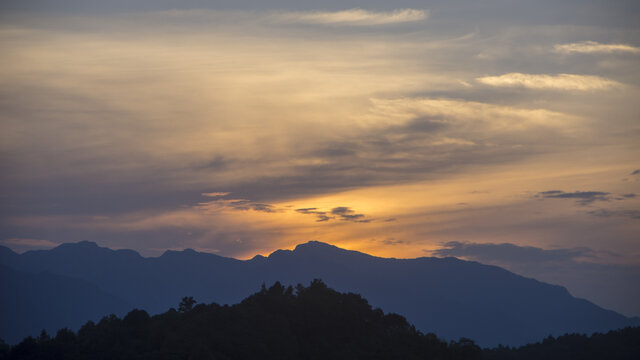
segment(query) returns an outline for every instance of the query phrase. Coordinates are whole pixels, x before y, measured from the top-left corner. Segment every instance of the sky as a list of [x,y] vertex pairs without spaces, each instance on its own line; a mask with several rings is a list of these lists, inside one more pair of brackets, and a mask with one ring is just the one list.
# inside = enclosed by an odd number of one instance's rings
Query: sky
[[90,240],[107,247],[133,249],[146,256],[156,256],[168,249],[188,248],[244,259],[315,240],[384,257],[454,256],[504,267],[520,274],[567,287],[571,293],[630,316],[640,316],[640,60],[640,4],[636,1],[569,0],[564,2],[487,0],[477,1],[208,1],[4,1],[0,3],[0,243],[17,251],[50,248],[62,243]]

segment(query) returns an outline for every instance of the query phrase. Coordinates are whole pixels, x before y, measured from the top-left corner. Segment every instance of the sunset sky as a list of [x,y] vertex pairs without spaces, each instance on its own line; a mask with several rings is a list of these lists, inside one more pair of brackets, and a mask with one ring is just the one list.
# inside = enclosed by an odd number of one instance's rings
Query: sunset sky
[[291,1],[49,1],[11,0],[0,3],[0,244],[20,252],[88,239],[110,248],[129,248],[154,257],[169,249],[189,248],[244,259],[312,240],[386,257],[454,256],[502,266],[518,273],[568,287],[573,294],[628,315],[640,316],[640,3],[636,1],[571,0],[567,1]]

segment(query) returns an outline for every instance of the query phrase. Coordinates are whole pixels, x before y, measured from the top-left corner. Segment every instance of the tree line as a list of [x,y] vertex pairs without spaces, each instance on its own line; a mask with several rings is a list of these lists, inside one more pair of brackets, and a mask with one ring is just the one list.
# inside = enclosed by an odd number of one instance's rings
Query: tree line
[[[600,359],[604,358],[635,359],[640,358],[640,327],[591,336],[569,335],[554,338],[550,337],[539,343],[518,348],[502,347],[483,350],[470,339],[446,342],[433,334],[423,334],[398,314],[385,314],[381,309],[374,309],[359,294],[341,293],[329,288],[320,280],[314,280],[307,286],[286,287],[278,282],[268,288],[263,285],[261,290],[235,305],[199,304],[191,297],[184,297],[177,308],[152,317],[145,310],[133,310],[122,318],[112,315],[104,317],[97,323],[89,321],[76,332],[61,328],[54,337],[43,331],[38,337],[28,337],[12,348],[0,340],[0,360],[27,359],[185,359],[434,359],[438,360],[477,359]],[[607,351],[618,356],[593,356]]]

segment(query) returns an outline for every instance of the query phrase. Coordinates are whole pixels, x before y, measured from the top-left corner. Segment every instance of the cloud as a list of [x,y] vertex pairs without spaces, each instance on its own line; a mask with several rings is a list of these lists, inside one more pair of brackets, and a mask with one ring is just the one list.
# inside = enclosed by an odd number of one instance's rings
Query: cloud
[[630,175],[636,175],[640,174],[640,169],[637,169],[633,171]]
[[362,214],[355,213],[355,211],[348,207],[336,207],[331,210],[331,214],[338,216],[341,220],[348,221],[364,223],[367,223],[371,221],[370,219],[364,219],[366,215]]
[[[477,131],[496,134],[502,131],[525,131],[536,126],[544,126],[554,128],[561,128],[573,125],[578,119],[570,115],[541,108],[534,109],[449,98],[414,98],[404,98],[388,99],[374,98],[370,100],[373,106],[372,115],[367,121],[369,125],[387,125],[390,129],[384,129],[385,132],[395,127],[405,134],[416,134],[416,122],[426,123],[425,127],[432,133],[442,134],[435,139],[436,143],[452,142],[459,143],[462,133],[458,134],[454,130],[469,130],[463,134],[468,136]],[[463,141],[463,145],[468,145],[468,141]]]
[[470,243],[454,241],[442,244],[442,248],[430,252],[432,255],[444,257],[448,256],[468,258],[483,262],[533,263],[555,261],[564,261],[585,258],[590,258],[594,256],[594,251],[587,248],[559,249],[553,249],[549,250],[535,247],[526,246],[522,247],[509,243],[496,244],[490,243]]
[[402,240],[398,240],[393,237],[389,237],[381,241],[382,243],[386,245],[394,246],[399,245],[407,243],[406,242]]
[[616,87],[622,86],[622,84],[616,81],[597,76],[587,75],[565,74],[558,74],[556,75],[542,74],[509,73],[498,76],[489,76],[476,78],[476,81],[486,85],[498,87],[521,87],[534,89],[571,90],[585,91],[590,90],[604,90]]
[[579,42],[563,44],[556,44],[554,47],[554,51],[564,53],[612,53],[617,52],[640,53],[640,48],[634,46],[623,44],[604,44],[593,41],[582,41],[584,42]]
[[640,219],[640,210],[617,210],[599,209],[597,210],[588,211],[588,213],[595,216],[607,218],[612,217],[625,217],[633,219]]
[[262,203],[244,199],[225,199],[221,198],[231,193],[227,192],[214,192],[212,193],[202,193],[203,196],[215,198],[213,200],[199,203],[196,207],[208,211],[217,211],[225,209],[228,209],[244,211],[250,210],[268,213],[282,212],[281,210],[270,204]]
[[317,218],[316,222],[324,222],[328,221],[333,218],[329,216],[328,216],[326,211],[318,211],[317,208],[304,208],[300,209],[296,209],[295,211],[302,214],[311,214],[316,216]]
[[633,193],[628,193],[624,194],[620,194],[617,198],[616,196],[615,200],[622,200],[633,199],[637,197],[637,194]]
[[273,205],[262,203],[253,202],[248,200],[236,200],[229,203],[232,208],[236,210],[251,210],[264,212],[271,213],[278,212]]
[[381,25],[414,22],[423,20],[428,17],[428,12],[423,10],[409,9],[399,9],[389,12],[381,12],[369,11],[361,9],[351,9],[347,10],[330,12],[315,11],[295,12],[285,12],[274,16],[276,21],[286,23],[294,23],[315,24],[339,26],[364,26]]
[[304,208],[296,209],[295,211],[302,214],[306,214],[315,215],[317,218],[316,222],[325,222],[337,218],[341,220],[359,223],[368,223],[372,221],[371,219],[366,219],[364,214],[360,214],[348,207],[335,207],[328,211],[320,211],[316,208]]
[[208,193],[203,193],[200,195],[207,197],[214,197],[214,198],[218,197],[222,197],[226,196],[230,194],[229,192],[210,192]]
[[47,240],[40,239],[22,238],[10,238],[0,240],[0,245],[8,247],[18,252],[36,249],[49,249],[57,246],[60,244]]
[[570,193],[558,190],[551,190],[538,193],[534,196],[539,198],[554,199],[574,199],[578,205],[588,205],[596,201],[610,201],[609,195],[611,194],[607,192],[591,191],[577,191]]

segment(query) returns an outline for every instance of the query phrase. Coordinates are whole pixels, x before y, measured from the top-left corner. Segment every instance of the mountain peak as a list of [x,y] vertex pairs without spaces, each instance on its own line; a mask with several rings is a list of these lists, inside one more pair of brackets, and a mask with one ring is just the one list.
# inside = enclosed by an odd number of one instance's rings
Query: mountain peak
[[333,255],[349,251],[337,247],[330,244],[313,240],[305,243],[299,244],[292,250],[279,249],[271,253],[268,257],[270,259],[285,257],[291,255],[304,255],[308,256],[327,255]]
[[314,249],[341,250],[345,250],[336,246],[326,243],[314,240],[305,243],[299,244],[297,245],[293,251],[301,251]]
[[91,254],[93,256],[106,256],[115,255],[120,258],[126,257],[135,258],[142,258],[142,256],[136,251],[128,249],[122,249],[114,250],[110,248],[100,246],[95,242],[85,240],[74,243],[64,243],[50,250],[37,250],[31,252],[38,253],[45,253],[48,251],[52,251],[59,254],[66,254],[71,256]]
[[356,258],[360,258],[364,257],[369,258],[373,257],[373,256],[357,251],[344,249],[334,245],[318,241],[309,241],[309,242],[297,245],[291,253],[298,255],[328,257],[337,258],[347,256],[355,256]]
[[0,254],[6,255],[8,256],[12,256],[17,255],[17,253],[8,247],[0,245]]
[[73,243],[64,243],[54,248],[53,250],[70,249],[80,249],[84,250],[91,249],[97,249],[101,248],[97,243],[90,241],[84,240],[79,242]]

